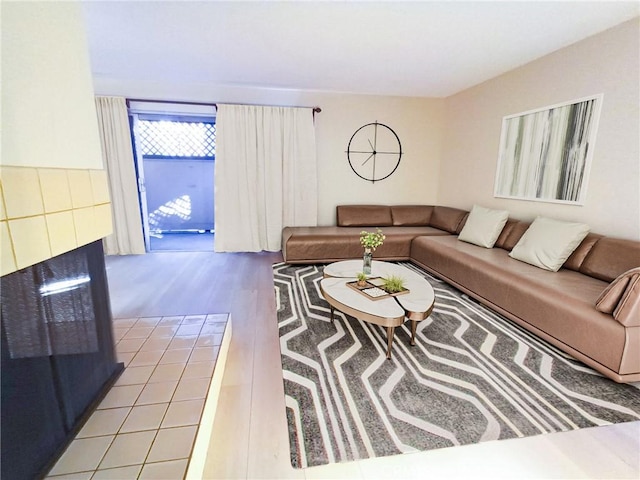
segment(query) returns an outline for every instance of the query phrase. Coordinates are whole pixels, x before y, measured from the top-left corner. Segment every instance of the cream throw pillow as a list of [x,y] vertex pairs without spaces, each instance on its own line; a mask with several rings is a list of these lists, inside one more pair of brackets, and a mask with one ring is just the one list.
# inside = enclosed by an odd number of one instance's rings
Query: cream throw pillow
[[508,211],[488,209],[477,205],[474,205],[461,232],[460,233],[458,239],[470,243],[487,248],[492,248],[497,240],[508,219]]
[[550,271],[558,271],[563,264],[571,254],[579,245],[589,232],[589,226],[585,224],[568,222],[542,217],[537,217],[514,247],[509,255],[513,258]]

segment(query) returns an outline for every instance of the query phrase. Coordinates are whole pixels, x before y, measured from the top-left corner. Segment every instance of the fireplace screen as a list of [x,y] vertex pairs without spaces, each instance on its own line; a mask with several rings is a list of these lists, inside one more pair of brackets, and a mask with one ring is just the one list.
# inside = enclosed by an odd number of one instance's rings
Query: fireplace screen
[[95,315],[90,283],[90,274],[85,255],[68,254],[56,257],[14,273],[2,279],[2,320],[7,339],[10,358],[14,359],[55,355],[86,353],[98,351],[98,344]]

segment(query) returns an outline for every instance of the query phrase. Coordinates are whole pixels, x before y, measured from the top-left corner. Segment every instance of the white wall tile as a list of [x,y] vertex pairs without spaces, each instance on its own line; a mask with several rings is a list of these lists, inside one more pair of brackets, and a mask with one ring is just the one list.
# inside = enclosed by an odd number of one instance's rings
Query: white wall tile
[[2,184],[6,205],[5,203],[7,217],[11,219],[38,215],[42,215],[44,211],[37,169],[33,168],[9,167],[1,167]]
[[73,210],[73,215],[75,227],[76,238],[78,247],[81,246],[86,245],[102,237],[96,234],[95,221],[95,216],[94,207],[90,207],[82,208]]
[[17,266],[20,269],[36,264],[51,257],[47,227],[44,216],[35,216],[21,219],[9,220],[9,229],[13,243]]
[[70,189],[66,170],[62,169],[38,169],[45,212],[48,213],[69,210],[72,208],[72,203]]
[[93,204],[96,205],[110,202],[110,195],[107,174],[106,170],[90,170],[90,176],[92,184],[93,194]]
[[80,170],[68,169],[67,173],[70,189],[73,209],[87,207],[93,205],[93,193],[90,174],[88,170]]
[[71,211],[66,211],[46,215],[46,221],[49,234],[49,239],[52,256],[56,256],[74,249],[78,246],[77,242],[73,215]]

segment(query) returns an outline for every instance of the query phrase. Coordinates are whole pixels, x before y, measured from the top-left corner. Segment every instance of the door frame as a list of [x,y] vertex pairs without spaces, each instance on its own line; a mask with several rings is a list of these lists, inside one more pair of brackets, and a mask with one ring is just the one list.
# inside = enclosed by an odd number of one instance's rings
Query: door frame
[[[182,121],[195,121],[199,120],[213,123],[215,126],[216,120],[216,114],[207,112],[205,113],[171,113],[164,111],[144,111],[135,109],[129,108],[129,116],[135,169],[136,171],[138,195],[140,208],[145,248],[146,252],[151,252],[151,247],[148,204],[146,190],[146,181],[144,171],[144,155],[141,154],[142,150],[138,134],[139,128],[140,115],[147,117],[151,116],[160,118],[165,117],[169,120]],[[215,228],[215,223],[211,230],[212,234]],[[210,199],[215,203],[215,193],[214,198]],[[215,156],[213,160],[215,163]]]
[[146,252],[151,252],[150,241],[150,234],[148,218],[148,212],[143,161],[142,157],[139,153],[141,150],[139,143],[139,135],[137,135],[139,118],[137,113],[129,113],[130,118],[132,142],[137,182],[138,196],[142,220],[143,234]]

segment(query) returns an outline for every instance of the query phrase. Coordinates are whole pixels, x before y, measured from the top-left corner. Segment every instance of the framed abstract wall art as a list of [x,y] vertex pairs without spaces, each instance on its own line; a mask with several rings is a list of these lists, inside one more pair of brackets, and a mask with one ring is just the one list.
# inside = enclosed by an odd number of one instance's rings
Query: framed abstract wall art
[[603,95],[601,94],[526,112],[507,116],[503,118],[494,194],[495,197],[581,205],[585,202],[590,166],[594,148]]

